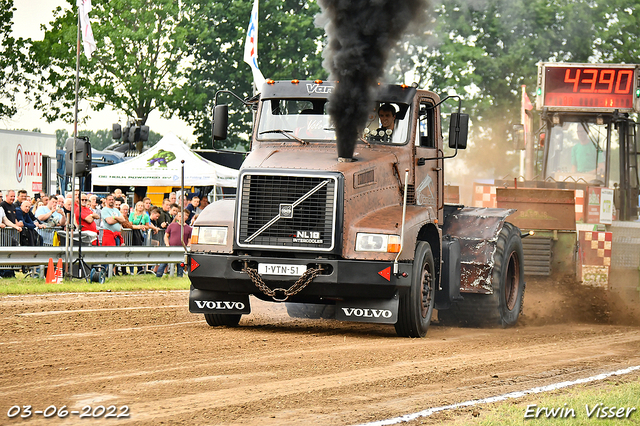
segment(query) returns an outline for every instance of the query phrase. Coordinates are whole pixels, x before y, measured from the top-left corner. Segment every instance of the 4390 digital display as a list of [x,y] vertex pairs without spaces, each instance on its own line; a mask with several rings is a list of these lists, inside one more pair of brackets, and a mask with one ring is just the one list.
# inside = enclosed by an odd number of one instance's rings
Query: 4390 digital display
[[544,106],[552,108],[556,107],[601,109],[612,110],[634,110],[634,68],[608,67],[599,67],[591,65],[575,66],[552,66],[546,65],[544,73]]

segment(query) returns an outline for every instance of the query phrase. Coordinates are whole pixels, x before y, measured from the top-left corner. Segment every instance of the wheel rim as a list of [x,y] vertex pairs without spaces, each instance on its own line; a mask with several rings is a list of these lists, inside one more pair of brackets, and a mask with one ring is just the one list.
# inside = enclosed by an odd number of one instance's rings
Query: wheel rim
[[505,301],[508,310],[513,310],[516,306],[518,296],[518,292],[520,284],[519,263],[519,259],[515,251],[510,254],[505,279]]
[[426,318],[428,314],[429,308],[431,304],[432,294],[432,284],[431,286],[432,276],[429,264],[425,263],[423,267],[421,287],[421,314],[422,318]]

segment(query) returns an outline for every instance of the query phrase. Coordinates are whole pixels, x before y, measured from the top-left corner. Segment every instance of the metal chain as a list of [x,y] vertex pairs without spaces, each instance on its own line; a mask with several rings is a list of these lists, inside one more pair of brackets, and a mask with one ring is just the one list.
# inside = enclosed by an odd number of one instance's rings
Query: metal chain
[[[289,297],[298,293],[304,289],[322,271],[322,268],[314,268],[306,270],[298,280],[288,289],[279,288],[271,289],[265,284],[257,270],[246,266],[242,270],[247,273],[256,287],[266,295],[273,298],[274,301],[282,302],[286,301]],[[278,298],[276,292],[280,292],[284,294],[284,298]]]

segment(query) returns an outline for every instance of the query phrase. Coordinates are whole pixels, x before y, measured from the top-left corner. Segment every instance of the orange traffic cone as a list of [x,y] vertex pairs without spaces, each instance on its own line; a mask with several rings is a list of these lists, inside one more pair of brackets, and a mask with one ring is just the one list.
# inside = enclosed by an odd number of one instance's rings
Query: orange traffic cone
[[61,257],[60,259],[59,257],[58,261],[55,274],[55,279],[56,283],[61,284],[63,281],[63,265]]
[[54,283],[55,281],[55,273],[53,265],[53,260],[54,259],[50,258],[48,264],[46,275],[46,282],[47,284]]

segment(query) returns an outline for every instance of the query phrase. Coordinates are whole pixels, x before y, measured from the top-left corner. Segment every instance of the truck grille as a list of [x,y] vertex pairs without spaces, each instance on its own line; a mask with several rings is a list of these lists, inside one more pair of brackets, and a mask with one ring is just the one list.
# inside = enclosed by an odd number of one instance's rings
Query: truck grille
[[333,249],[335,236],[334,228],[337,191],[337,180],[335,176],[300,176],[261,174],[244,174],[242,178],[241,192],[239,199],[237,243],[240,247],[271,248],[283,247],[304,250],[319,250],[328,251]]

